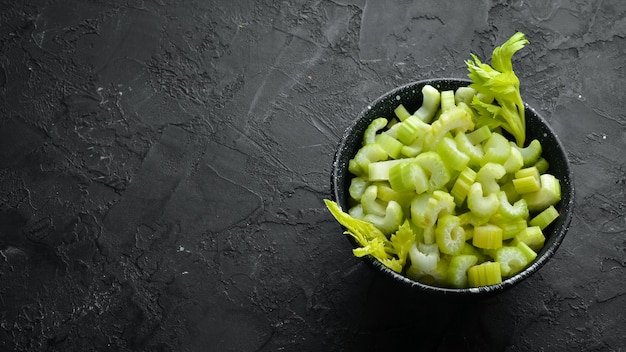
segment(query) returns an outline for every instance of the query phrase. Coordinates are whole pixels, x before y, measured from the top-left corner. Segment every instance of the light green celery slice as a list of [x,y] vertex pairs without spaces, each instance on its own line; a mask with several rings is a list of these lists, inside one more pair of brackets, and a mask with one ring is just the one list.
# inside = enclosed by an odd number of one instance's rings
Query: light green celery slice
[[354,159],[350,159],[348,163],[348,169],[350,172],[352,174],[356,176],[360,176],[364,174],[364,173],[357,161]]
[[454,138],[456,143],[459,150],[464,153],[470,157],[469,166],[479,166],[481,161],[484,157],[484,153],[483,148],[481,144],[473,145],[469,140],[464,132],[458,132]]
[[515,246],[504,246],[497,249],[495,253],[495,261],[500,264],[501,268],[501,273],[503,277],[509,277],[514,275],[518,273],[522,270],[527,266],[529,262],[527,257],[523,251],[519,248]]
[[401,121],[403,121],[407,119],[411,115],[404,106],[403,104],[399,104],[394,110],[394,112],[396,116]]
[[372,162],[382,161],[388,159],[388,155],[378,144],[374,143],[375,144],[369,144],[362,147],[358,150],[354,158],[356,164],[360,170],[362,174],[367,174],[369,168],[369,164]]
[[385,214],[382,216],[374,214],[370,214],[366,213],[363,218],[364,220],[369,222],[373,224],[386,235],[390,235],[396,231],[402,223],[404,219],[404,215],[400,204],[392,200],[387,203],[385,210]]
[[483,225],[474,227],[474,232],[472,240],[472,243],[475,247],[485,249],[496,249],[502,247],[503,242],[502,235],[503,231],[500,227],[492,224],[487,224]]
[[362,220],[365,215],[361,204],[359,203],[349,209],[348,210],[348,214],[352,217],[356,219],[360,219]]
[[521,169],[515,173],[515,177],[512,181],[516,191],[520,194],[535,192],[539,191],[541,187],[540,173],[536,167],[532,166],[533,167],[529,167]]
[[449,132],[455,130],[458,132],[464,132],[475,128],[470,114],[464,109],[460,107],[454,106],[442,112],[438,119],[431,124],[432,139],[430,143],[429,149],[433,150],[436,148],[436,144]]
[[436,113],[440,108],[440,104],[441,98],[440,93],[437,89],[430,85],[425,85],[422,89],[423,101],[421,107],[413,114],[417,117],[424,122],[428,123],[432,120]]
[[433,151],[428,151],[420,154],[416,157],[416,161],[429,175],[429,190],[437,190],[447,184],[450,179],[450,174],[447,169],[445,164],[442,159],[440,155]]
[[373,162],[368,165],[368,177],[369,181],[382,181],[389,180],[390,174],[391,169],[399,164],[405,163],[411,161],[411,159],[391,159],[381,161]]
[[516,242],[516,247],[520,249],[527,259],[529,263],[533,261],[537,256],[537,253],[525,243],[523,242]]
[[475,265],[470,267],[467,272],[468,276],[468,280],[469,286],[473,287],[477,287],[493,285],[497,284],[502,282],[501,269],[499,263],[489,261],[481,264]]
[[521,199],[514,203],[513,205],[509,203],[506,193],[503,190],[498,193],[498,198],[500,205],[498,212],[501,216],[507,219],[527,219],[529,215],[529,212],[527,204],[525,200]]
[[519,218],[509,220],[497,222],[496,225],[502,229],[502,237],[503,241],[507,240],[512,239],[520,232],[527,228],[528,224],[526,220],[527,219]]
[[390,169],[389,178],[389,183],[393,189],[399,192],[407,192],[414,191],[419,194],[425,192],[428,188],[428,176],[422,168],[417,163],[412,161],[398,164]]
[[475,181],[476,177],[476,172],[472,168],[467,167],[461,171],[451,189],[450,193],[454,198],[457,207],[460,207],[464,203],[470,187]]
[[430,133],[431,125],[423,122],[416,116],[412,115],[407,118],[402,122],[397,125],[396,132],[396,138],[400,141],[405,145],[411,145],[419,136],[424,135]]
[[375,143],[379,145],[391,158],[396,159],[400,156],[402,147],[404,146],[401,142],[389,134],[389,133],[383,132],[378,134],[376,138],[376,142]]
[[450,109],[451,108],[456,106],[455,98],[454,94],[455,94],[453,90],[444,90],[446,91],[441,91],[441,111],[444,112]]
[[411,262],[411,266],[414,266],[422,271],[426,272],[435,270],[440,257],[438,250],[425,250],[415,242],[411,247],[409,251],[409,257]]
[[553,205],[551,205],[548,207],[529,221],[529,226],[539,226],[543,230],[556,219],[559,217],[559,213]]
[[378,132],[387,126],[388,120],[382,117],[380,117],[373,120],[368,126],[364,132],[363,141],[363,145],[366,145],[375,143],[377,134]]
[[365,214],[371,214],[379,216],[385,216],[386,210],[387,205],[380,201],[377,197],[378,188],[372,184],[366,188],[361,197],[361,203],[363,210]]
[[488,139],[484,142],[483,147],[485,155],[481,161],[481,165],[491,162],[500,164],[504,164],[509,157],[511,148],[510,143],[504,136],[499,133],[492,133]]
[[477,216],[482,217],[489,217],[497,212],[499,206],[499,202],[496,194],[492,193],[488,195],[483,195],[483,191],[481,183],[476,182],[470,186],[470,188],[467,197],[468,208]]
[[542,151],[542,145],[538,140],[534,139],[525,147],[521,147],[517,146],[514,142],[510,142],[511,146],[518,149],[522,155],[524,162],[524,167],[528,167],[532,165],[537,162],[541,155]]
[[491,134],[492,133],[490,127],[485,125],[478,128],[473,131],[466,134],[468,139],[469,140],[471,144],[476,145],[481,143],[486,140],[490,138]]
[[349,188],[349,193],[352,199],[357,200],[355,201],[360,201],[361,197],[365,191],[366,187],[367,187],[369,182],[367,178],[363,177],[354,177],[351,181]]
[[451,257],[448,269],[447,281],[453,288],[464,288],[468,286],[467,270],[478,263],[478,257],[474,255],[468,254],[461,254]]
[[520,242],[523,242],[536,252],[540,250],[543,246],[545,242],[545,237],[540,227],[538,226],[529,226],[523,230],[518,233],[512,241],[510,245],[515,245]]
[[455,101],[457,105],[462,102],[469,105],[471,102],[476,92],[473,88],[467,87],[458,87],[455,93]]
[[476,182],[479,182],[481,184],[484,194],[488,195],[494,193],[500,192],[500,187],[497,181],[501,179],[506,173],[503,165],[491,162],[488,162],[479,169],[476,174]]
[[[388,202],[392,200],[398,202],[404,209],[408,209],[410,203],[414,196],[414,192],[397,192],[391,188],[388,182],[376,182],[375,184],[377,188],[377,198],[384,202]],[[405,213],[408,214],[408,212]]]
[[454,255],[459,254],[465,243],[465,235],[463,227],[460,224],[460,219],[453,215],[449,215],[440,216],[437,222],[435,230],[436,242],[438,245],[440,252],[445,254]]
[[449,261],[444,257],[442,257],[438,260],[436,268],[432,270],[422,270],[416,266],[412,265],[407,269],[407,277],[408,277],[415,281],[430,285],[434,285],[436,286],[445,284],[447,278],[447,274],[449,265]]
[[473,227],[480,226],[486,224],[490,221],[490,216],[479,216],[475,214],[475,213],[471,211],[467,211],[457,216],[461,219],[461,223],[463,227],[464,226],[470,225]]
[[539,191],[535,192],[522,194],[522,198],[526,200],[530,211],[541,211],[552,205],[556,205],[561,199],[561,191],[560,182],[554,175],[545,173],[540,176],[541,187]]
[[425,229],[434,226],[438,218],[447,214],[453,214],[455,207],[454,199],[449,193],[437,190],[431,194],[425,193],[428,197],[424,204],[423,197],[418,196],[411,204],[411,219],[414,224]]
[[541,157],[540,157],[535,164],[532,165],[537,168],[541,175],[547,172],[549,168],[549,164],[547,160],[545,158]]
[[505,169],[507,174],[513,174],[518,171],[523,167],[523,158],[521,154],[518,149],[514,148],[511,148],[509,158],[505,161],[503,165]]
[[459,150],[454,140],[450,137],[444,137],[437,146],[436,151],[441,157],[444,162],[450,169],[458,171],[462,170],[468,165],[470,158],[469,156]]

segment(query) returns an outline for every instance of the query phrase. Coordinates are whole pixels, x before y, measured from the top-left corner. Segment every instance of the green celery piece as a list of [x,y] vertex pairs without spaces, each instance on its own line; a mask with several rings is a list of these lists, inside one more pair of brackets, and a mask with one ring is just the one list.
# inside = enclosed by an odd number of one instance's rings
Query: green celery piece
[[496,213],[499,208],[499,202],[496,193],[492,193],[484,196],[482,186],[479,182],[475,182],[475,183],[471,185],[467,197],[467,201],[468,207],[476,216],[481,217],[485,217],[487,218]]
[[528,207],[531,212],[542,211],[552,205],[556,205],[561,199],[561,191],[560,182],[554,175],[545,173],[540,176],[540,180],[541,186],[539,191],[535,192],[522,194],[522,199],[525,199],[528,204]]
[[506,192],[502,191],[498,191],[498,198],[500,206],[498,212],[502,217],[509,220],[518,219],[527,219],[529,215],[528,205],[524,199],[517,200],[512,206],[508,200]]
[[503,235],[503,231],[498,225],[488,224],[477,226],[474,229],[472,243],[475,247],[485,249],[496,249],[502,247]]
[[425,85],[422,89],[423,102],[419,109],[413,114],[425,123],[429,123],[433,118],[439,109],[441,97],[440,93],[437,89],[430,85]]
[[502,276],[507,277],[513,276],[523,270],[529,263],[528,258],[525,253],[521,249],[516,246],[504,246],[497,249],[496,248],[494,260],[501,265],[501,272]]
[[471,167],[465,167],[459,174],[455,182],[450,191],[450,193],[454,198],[457,207],[459,207],[464,203],[470,187],[476,180],[476,173]]
[[520,242],[522,242],[529,246],[532,249],[537,252],[544,246],[545,241],[545,237],[540,227],[538,226],[529,226],[517,234],[512,241],[510,245],[516,245]]
[[468,276],[468,280],[469,286],[473,287],[477,287],[493,285],[497,284],[502,282],[501,267],[499,263],[490,261],[475,265],[470,267],[467,272]]
[[436,120],[431,124],[432,138],[430,149],[432,150],[436,149],[437,143],[449,132],[454,130],[463,132],[474,129],[474,124],[470,115],[466,110],[461,107],[454,105],[447,110],[443,111],[437,120]]
[[363,141],[363,145],[373,144],[376,140],[376,136],[378,132],[387,126],[388,120],[382,117],[380,117],[373,120],[368,126],[364,132]]
[[432,191],[437,190],[441,188],[450,181],[451,176],[444,162],[439,154],[433,151],[420,153],[416,158],[416,162],[429,174],[429,189]]
[[411,221],[417,226],[426,229],[434,226],[440,216],[453,213],[455,208],[454,198],[447,192],[436,190],[432,194],[426,193],[417,196],[411,203]]
[[396,116],[401,121],[403,121],[410,117],[411,115],[404,106],[403,104],[399,104],[394,110],[394,112]]
[[360,201],[361,198],[367,187],[369,182],[367,178],[365,177],[359,177],[361,176],[352,178],[349,188],[349,193],[352,199],[357,200],[355,201]]
[[413,265],[408,268],[406,273],[409,278],[416,281],[429,285],[440,286],[445,285],[447,277],[449,262],[445,257],[440,257],[435,268],[431,270],[425,270]]
[[447,281],[452,287],[457,288],[464,288],[468,286],[467,270],[478,263],[478,258],[476,255],[466,254],[461,254],[454,256],[450,259],[450,263],[448,269]]
[[460,224],[461,220],[456,216],[448,214],[439,217],[435,230],[436,242],[438,245],[440,252],[449,255],[455,255],[460,253],[465,243],[465,233],[463,228]]
[[465,132],[458,132],[454,137],[458,149],[462,152],[470,157],[470,162],[469,160],[468,165],[473,166],[480,166],[481,161],[484,156],[484,151],[481,143],[476,145],[472,144],[467,136]]
[[382,201],[378,199],[377,195],[378,189],[376,185],[371,184],[365,188],[365,190],[361,196],[361,205],[365,214],[371,214],[379,216],[385,216],[386,212],[386,205]]
[[389,180],[390,176],[391,169],[399,164],[407,162],[410,159],[391,159],[387,160],[372,162],[368,165],[368,177],[366,178],[370,181],[384,181]]
[[500,188],[498,182],[506,173],[505,167],[500,164],[495,163],[491,162],[487,162],[476,172],[476,176],[475,181],[480,183],[482,187],[484,194],[487,195],[499,192]]
[[421,135],[425,134],[430,133],[431,125],[423,122],[417,116],[413,115],[407,118],[403,121],[397,125],[396,134],[397,139],[405,145],[410,145]]
[[528,224],[531,226],[539,226],[543,230],[552,222],[559,217],[559,213],[553,205],[551,205],[548,207],[529,221]]
[[510,153],[511,147],[508,140],[502,134],[498,133],[491,133],[490,137],[483,143],[484,156],[481,161],[481,165],[491,162],[496,163],[503,165],[509,157]]
[[392,200],[388,202],[385,211],[384,215],[380,216],[380,215],[366,213],[363,220],[367,221],[375,225],[379,229],[386,235],[390,235],[396,231],[402,223],[404,216],[403,211],[401,205],[397,202]]
[[365,145],[358,150],[354,158],[355,164],[358,165],[358,169],[360,173],[356,174],[356,166],[352,169],[352,161],[350,165],[351,167],[350,171],[357,176],[362,175],[366,175],[368,171],[370,163],[379,161],[388,160],[388,155],[378,144],[374,143]]
[[435,250],[425,250],[424,247],[429,248],[428,246],[425,246],[421,243],[414,242],[409,251],[409,257],[412,265],[426,272],[435,270],[440,257],[439,252],[437,247],[435,245]]
[[513,174],[518,171],[522,168],[524,164],[522,155],[520,151],[516,148],[510,148],[510,153],[509,158],[505,161],[503,165],[505,169],[507,174]]
[[455,94],[453,90],[444,90],[446,91],[441,91],[440,96],[441,94],[441,111],[444,112],[449,109],[456,106],[455,98]]
[[473,88],[467,87],[458,87],[455,93],[455,102],[458,106],[459,103],[470,104],[476,92]]
[[539,159],[541,155],[542,151],[542,145],[538,140],[534,139],[525,147],[518,147],[516,143],[511,142],[511,146],[516,149],[521,153],[523,160],[524,167],[529,167],[536,163]]
[[436,151],[441,157],[444,162],[448,167],[450,169],[458,171],[462,171],[468,164],[470,160],[469,156],[458,149],[457,145],[453,138],[446,136],[441,140],[437,146]]
[[376,144],[380,145],[380,146],[391,158],[396,159],[400,156],[402,147],[405,145],[403,144],[389,133],[385,132],[376,135]]

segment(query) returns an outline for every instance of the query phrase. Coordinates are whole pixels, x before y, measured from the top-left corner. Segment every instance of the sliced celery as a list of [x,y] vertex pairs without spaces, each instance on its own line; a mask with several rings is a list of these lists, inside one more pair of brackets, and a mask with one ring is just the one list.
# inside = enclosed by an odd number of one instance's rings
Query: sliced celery
[[476,177],[476,173],[471,167],[467,167],[461,171],[456,180],[450,191],[450,193],[454,198],[457,207],[460,207],[464,202],[469,191],[471,185],[475,182]]
[[514,203],[513,205],[509,203],[507,195],[503,190],[498,193],[499,206],[498,213],[503,217],[507,219],[527,219],[529,215],[529,212],[526,200],[521,199]]
[[409,253],[409,257],[411,262],[411,266],[414,266],[419,269],[426,272],[435,270],[437,266],[437,262],[439,261],[439,252],[436,246],[434,250],[432,250],[432,246],[426,246],[415,242],[411,247]]
[[502,282],[501,269],[499,263],[489,261],[484,263],[472,266],[467,270],[468,282],[471,287],[476,287],[494,285]]
[[484,195],[483,192],[482,185],[476,181],[475,183],[471,185],[467,196],[467,201],[468,207],[476,216],[483,217],[489,217],[497,212],[499,208],[499,203],[497,195],[494,192],[488,195]]
[[462,288],[467,287],[468,281],[467,270],[478,263],[478,257],[474,255],[468,254],[459,254],[451,258],[448,268],[447,282],[453,287],[458,288]]
[[441,94],[441,112],[445,112],[451,108],[456,106],[455,98],[454,94],[455,94],[453,90],[444,90],[446,91],[441,91],[440,96]]
[[397,230],[404,220],[404,215],[400,204],[392,200],[387,203],[385,210],[385,214],[381,216],[374,214],[365,214],[363,219],[373,224],[382,232],[386,235],[389,235],[393,233]]
[[360,148],[357,152],[354,158],[355,162],[362,174],[367,174],[370,163],[378,161],[387,160],[389,155],[385,151],[379,144],[373,143],[375,144],[368,144]]
[[354,177],[351,181],[349,188],[349,193],[352,199],[359,201],[361,200],[361,197],[365,191],[366,187],[370,184],[367,178],[363,177]]
[[373,120],[368,126],[364,132],[363,141],[363,145],[367,145],[375,143],[377,134],[378,132],[387,126],[388,120],[382,117],[380,117]]
[[500,192],[500,187],[497,181],[501,179],[506,173],[504,166],[503,165],[491,162],[488,162],[479,169],[476,174],[476,182],[479,182],[481,184],[484,194],[488,195],[494,193]]
[[402,122],[398,124],[396,131],[396,136],[399,141],[406,145],[410,145],[421,135],[429,133],[431,129],[431,125],[423,122],[418,117],[414,116],[410,116]]
[[460,218],[450,214],[439,217],[435,230],[436,242],[438,245],[440,252],[451,255],[459,254],[465,243],[465,231],[460,225]]
[[499,263],[501,267],[501,272],[502,276],[507,277],[517,274],[521,271],[527,266],[529,262],[527,257],[523,251],[519,248],[515,246],[504,246],[497,249],[495,253],[495,261]]
[[413,114],[417,117],[424,122],[429,123],[433,118],[438,110],[439,110],[441,97],[439,90],[438,90],[430,85],[425,85],[422,89],[423,101],[421,107]]
[[468,165],[470,158],[468,155],[460,151],[457,146],[455,142],[452,138],[448,137],[444,137],[437,146],[436,151],[441,157],[444,162],[449,168],[457,171],[461,171]]
[[489,138],[484,142],[483,146],[485,154],[481,161],[481,165],[491,162],[493,163],[504,164],[510,155],[510,151],[511,147],[508,140],[502,135],[498,133],[492,133]]
[[455,101],[457,105],[460,103],[470,104],[476,92],[473,88],[467,87],[458,87],[455,93]]
[[377,135],[375,143],[379,145],[390,157],[396,159],[400,156],[402,147],[404,146],[401,142],[387,133],[384,132]]
[[397,116],[400,121],[403,121],[407,119],[411,115],[404,106],[403,104],[399,104],[394,110],[395,115]]
[[474,229],[474,234],[472,239],[472,243],[475,247],[485,249],[496,249],[502,247],[502,235],[503,231],[500,227],[492,224],[485,224],[487,225],[476,226]]
[[447,183],[450,179],[450,175],[440,155],[432,151],[424,152],[418,155],[416,158],[417,163],[429,174],[429,190],[438,190]]
[[551,205],[548,207],[529,221],[529,226],[539,226],[543,230],[556,219],[559,217],[559,213],[553,205]]
[[402,163],[405,163],[410,160],[404,159],[391,159],[387,160],[372,162],[368,165],[368,175],[367,179],[370,181],[382,181],[389,180],[390,174],[390,170],[395,166]]
[[529,226],[523,230],[518,233],[512,241],[510,245],[515,245],[520,242],[523,242],[535,251],[539,251],[543,246],[545,242],[545,237],[540,227],[538,226]]
[[486,125],[479,128],[478,128],[471,132],[467,133],[467,137],[470,142],[474,145],[476,145],[482,143],[482,142],[488,140],[491,135],[491,129],[487,126]]
[[526,200],[530,211],[542,211],[551,205],[555,205],[561,200],[561,189],[559,180],[553,174],[542,174],[540,177],[540,181],[541,185],[540,189],[536,192],[522,194],[522,198]]
[[385,216],[386,212],[386,204],[385,204],[377,198],[378,189],[375,185],[371,184],[366,188],[361,197],[361,203],[363,210],[365,214],[371,214],[379,216]]
[[523,158],[524,164],[525,167],[529,167],[537,162],[542,152],[542,146],[540,142],[535,139],[530,142],[528,146],[521,148],[516,144],[512,142],[510,143],[513,148],[517,148],[520,152]]
[[482,159],[483,159],[484,155],[482,144],[473,145],[467,137],[467,136],[464,132],[460,132],[455,135],[454,139],[457,145],[458,149],[470,157],[469,166],[479,166]]
[[450,131],[456,130],[465,132],[474,128],[474,124],[469,114],[465,109],[455,106],[454,106],[441,113],[440,117],[431,124],[432,128],[432,142],[431,150],[435,149],[436,144]]
[[509,158],[505,161],[503,165],[505,169],[507,174],[513,174],[518,171],[523,167],[523,158],[521,154],[518,149],[514,148],[511,148]]

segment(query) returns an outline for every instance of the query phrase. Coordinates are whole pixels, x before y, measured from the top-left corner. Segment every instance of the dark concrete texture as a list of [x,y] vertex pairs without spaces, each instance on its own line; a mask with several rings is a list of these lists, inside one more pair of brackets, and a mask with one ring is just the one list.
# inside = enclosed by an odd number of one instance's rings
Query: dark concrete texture
[[[620,0],[412,1],[344,0],[292,1],[71,0],[0,1],[0,351],[397,351],[404,345],[415,351],[624,351],[626,319],[626,84],[626,3]],[[561,138],[573,165],[576,188],[576,209],[571,229],[553,260],[532,277],[502,295],[474,303],[431,302],[393,289],[351,252],[350,244],[321,201],[330,196],[330,172],[334,150],[346,126],[366,105],[388,89],[422,78],[466,77],[465,61],[472,52],[483,58],[516,31],[523,31],[531,43],[516,55],[514,66],[521,80],[523,99],[542,113]]]

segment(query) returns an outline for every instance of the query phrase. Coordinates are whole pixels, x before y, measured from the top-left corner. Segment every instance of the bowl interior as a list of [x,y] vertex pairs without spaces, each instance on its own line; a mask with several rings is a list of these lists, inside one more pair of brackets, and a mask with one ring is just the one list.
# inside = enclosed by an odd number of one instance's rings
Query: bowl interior
[[[439,295],[454,296],[486,296],[510,288],[535,272],[551,258],[561,243],[568,229],[571,220],[574,195],[574,188],[570,164],[561,142],[547,123],[533,108],[526,105],[526,142],[536,139],[542,143],[542,156],[549,162],[549,172],[558,178],[561,183],[562,198],[556,207],[561,216],[543,231],[546,238],[544,246],[533,263],[521,272],[497,285],[475,288],[456,289],[431,286],[414,281],[387,268],[371,256],[363,257],[366,262],[385,275],[413,290]],[[401,103],[410,111],[414,111],[420,107],[422,102],[421,88],[427,83],[440,90],[447,90],[469,85],[471,81],[463,79],[432,79],[414,82],[394,89],[379,98],[359,114],[343,135],[334,158],[331,185],[334,199],[345,212],[348,208],[349,194],[348,190],[353,176],[348,170],[348,164],[360,147],[364,131],[375,118],[394,116],[394,109]],[[354,246],[358,245],[351,236],[347,236]]]

